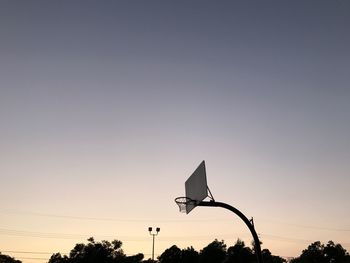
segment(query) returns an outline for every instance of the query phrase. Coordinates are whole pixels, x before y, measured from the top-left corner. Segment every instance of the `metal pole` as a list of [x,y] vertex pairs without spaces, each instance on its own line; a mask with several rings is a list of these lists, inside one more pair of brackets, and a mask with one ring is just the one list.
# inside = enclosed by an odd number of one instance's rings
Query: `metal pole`
[[154,246],[155,238],[155,234],[152,234],[153,238],[153,242],[152,253],[152,261],[154,261]]
[[152,242],[153,240],[152,245],[152,261],[154,261],[154,254],[155,240],[155,236],[158,235],[158,234],[160,230],[160,228],[158,227],[156,227],[156,233],[152,233],[152,227],[149,227],[148,230],[150,234],[151,236],[152,234]]
[[263,263],[261,249],[260,242],[257,234],[254,228],[254,227],[253,223],[249,221],[247,217],[241,212],[237,209],[225,203],[213,201],[201,201],[198,205],[198,206],[217,207],[221,207],[227,209],[231,211],[237,215],[242,219],[249,229],[252,235],[254,240],[255,252],[257,257],[258,263]]

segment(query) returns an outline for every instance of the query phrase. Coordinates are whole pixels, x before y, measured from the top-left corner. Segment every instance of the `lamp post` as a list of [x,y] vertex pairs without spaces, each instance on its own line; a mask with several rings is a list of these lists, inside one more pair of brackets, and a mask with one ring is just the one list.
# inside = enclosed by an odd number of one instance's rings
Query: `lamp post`
[[148,230],[150,234],[150,236],[151,234],[153,238],[152,253],[152,261],[154,261],[154,248],[155,236],[158,235],[158,234],[160,230],[160,228],[158,227],[154,230],[156,230],[156,233],[152,233],[152,227],[149,227]]

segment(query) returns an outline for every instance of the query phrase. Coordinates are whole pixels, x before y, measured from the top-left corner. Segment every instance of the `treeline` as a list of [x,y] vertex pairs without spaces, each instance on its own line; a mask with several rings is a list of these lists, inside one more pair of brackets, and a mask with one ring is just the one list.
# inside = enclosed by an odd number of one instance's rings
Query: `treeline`
[[[77,243],[67,256],[60,253],[56,253],[51,256],[48,263],[257,263],[254,249],[246,246],[242,240],[238,239],[235,245],[228,247],[223,241],[215,240],[198,252],[192,247],[181,249],[174,245],[165,250],[156,260],[144,259],[144,255],[141,253],[131,256],[127,256],[122,249],[122,243],[120,240],[95,242],[94,238],[89,238],[87,243]],[[350,263],[350,258],[349,254],[340,244],[336,244],[330,240],[326,245],[318,241],[313,243],[303,250],[300,256],[291,260],[290,263]],[[268,249],[262,249],[263,263],[282,263],[288,261],[278,256],[272,255]],[[21,263],[21,261],[0,253],[0,263]]]
[[308,246],[308,248],[302,251],[302,254],[296,258],[291,260],[291,263],[350,263],[350,258],[349,254],[340,244],[336,244],[332,241],[330,241],[325,245],[318,241]]
[[3,255],[0,251],[0,263],[21,263],[21,261],[19,260],[17,260],[7,255]]

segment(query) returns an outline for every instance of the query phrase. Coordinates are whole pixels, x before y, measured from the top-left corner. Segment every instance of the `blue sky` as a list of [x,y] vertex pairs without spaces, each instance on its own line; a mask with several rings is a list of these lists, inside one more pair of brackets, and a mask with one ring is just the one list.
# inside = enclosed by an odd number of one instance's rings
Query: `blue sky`
[[[173,199],[184,194],[184,182],[202,160],[206,160],[209,185],[216,199],[233,205],[249,216],[254,216],[256,227],[266,247],[280,256],[296,256],[310,243],[315,240],[340,242],[350,251],[347,201],[349,197],[350,114],[349,5],[348,1],[222,1],[218,2],[202,1],[33,1],[29,2],[3,1],[0,5],[0,122],[0,171],[2,190],[0,194],[0,251],[69,251],[75,243],[84,241],[90,235],[123,239],[126,253],[150,253],[150,241],[147,230],[148,226],[160,226],[158,254],[175,243],[182,247],[191,246],[200,249],[215,238],[223,239],[232,245],[239,237],[250,243],[250,235],[238,220],[223,211],[198,208],[186,216],[179,214]],[[70,237],[61,241],[63,233]]]

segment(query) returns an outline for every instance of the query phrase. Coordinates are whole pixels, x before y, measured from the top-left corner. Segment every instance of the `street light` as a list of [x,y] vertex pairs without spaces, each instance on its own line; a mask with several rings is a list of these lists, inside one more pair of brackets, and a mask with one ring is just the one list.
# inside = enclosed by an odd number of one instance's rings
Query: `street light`
[[154,261],[154,248],[155,236],[158,235],[159,231],[160,233],[160,228],[158,227],[154,230],[156,230],[156,233],[152,233],[152,227],[149,227],[148,230],[150,234],[150,236],[151,234],[153,238],[152,253],[152,261]]

